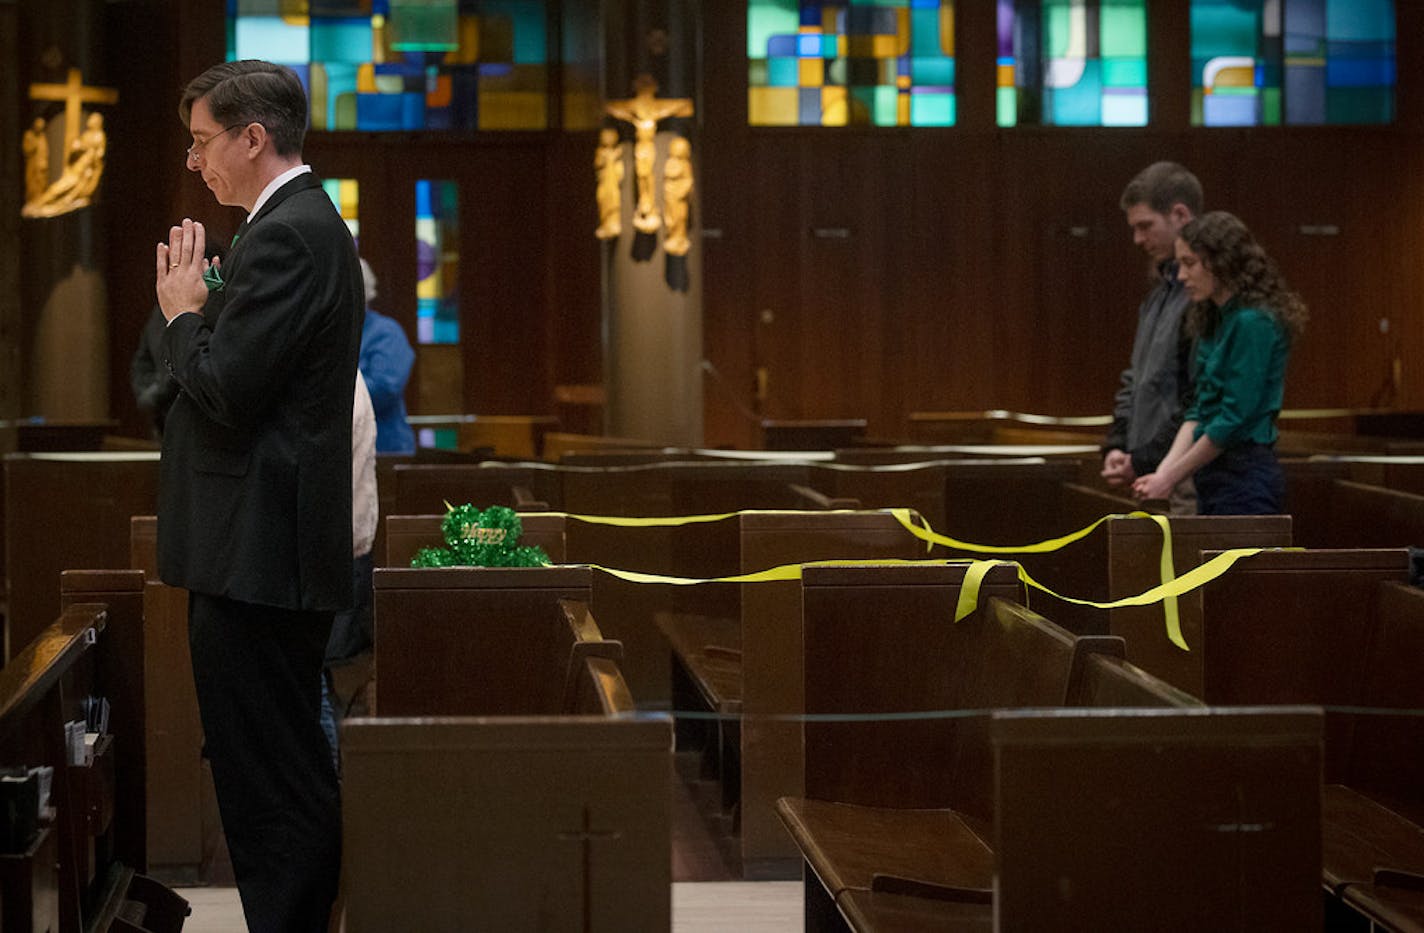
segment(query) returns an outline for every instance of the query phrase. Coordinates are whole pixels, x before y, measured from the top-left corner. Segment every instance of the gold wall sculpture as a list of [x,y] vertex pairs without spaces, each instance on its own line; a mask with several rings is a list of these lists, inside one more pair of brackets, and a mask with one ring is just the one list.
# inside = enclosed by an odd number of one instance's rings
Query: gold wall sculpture
[[621,234],[621,191],[625,170],[617,130],[606,128],[600,132],[600,144],[596,152],[594,163],[597,184],[596,195],[600,223],[594,235],[600,239],[614,239]]
[[102,179],[107,145],[102,115],[91,111],[85,116],[81,110],[82,103],[114,104],[119,98],[113,89],[84,86],[78,68],[70,68],[66,84],[35,83],[30,86],[29,97],[37,101],[64,101],[64,139],[60,177],[49,183],[50,163],[48,124],[38,117],[23,135],[22,145],[25,161],[26,200],[21,210],[22,217],[34,218],[59,216],[89,205]]
[[686,138],[678,136],[670,140],[663,170],[663,196],[666,231],[664,249],[666,253],[676,256],[685,256],[691,246],[688,235],[689,197],[694,184],[690,143]]
[[645,233],[655,233],[662,227],[662,219],[656,205],[654,186],[655,137],[658,122],[667,118],[692,116],[694,112],[693,100],[685,98],[656,99],[657,83],[651,76],[644,74],[635,81],[635,97],[628,99],[607,102],[604,111],[619,121],[630,123],[634,128],[634,164],[637,200],[632,222],[636,230]]

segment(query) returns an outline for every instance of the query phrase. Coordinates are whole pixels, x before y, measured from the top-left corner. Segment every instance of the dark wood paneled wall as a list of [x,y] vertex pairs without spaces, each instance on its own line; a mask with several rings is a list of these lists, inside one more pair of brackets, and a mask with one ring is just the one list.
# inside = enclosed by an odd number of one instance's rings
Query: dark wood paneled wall
[[[1152,126],[1140,129],[996,128],[993,104],[993,5],[956,4],[959,123],[953,129],[889,130],[756,129],[745,126],[745,67],[739,55],[707,55],[702,150],[704,223],[724,233],[707,246],[706,348],[709,359],[750,405],[756,367],[767,367],[769,388],[761,413],[774,418],[867,417],[874,435],[899,435],[910,410],[1003,408],[1062,414],[1106,413],[1130,348],[1137,304],[1146,288],[1147,262],[1133,246],[1116,198],[1135,172],[1158,158],[1182,161],[1203,179],[1209,207],[1232,210],[1250,225],[1312,308],[1313,321],[1293,356],[1286,405],[1424,405],[1424,375],[1413,364],[1424,342],[1424,84],[1424,4],[1398,3],[1399,123],[1391,127],[1190,128],[1187,4],[1150,4]],[[704,4],[705,49],[745,49],[744,4]],[[718,388],[708,386],[707,440],[752,443],[756,430]],[[1395,358],[1404,366],[1398,386],[1391,382]],[[1338,227],[1337,236],[1311,235],[1321,226]]]
[[[996,128],[993,120],[993,4],[957,4],[959,126],[945,129],[836,130],[747,128],[744,2],[702,2],[703,82],[697,148],[703,226],[721,232],[704,243],[705,354],[724,379],[706,385],[707,441],[751,445],[759,435],[742,408],[777,418],[866,417],[874,435],[899,436],[910,410],[1002,407],[1066,415],[1106,412],[1126,358],[1147,270],[1115,203],[1126,180],[1156,158],[1179,159],[1200,175],[1211,207],[1233,210],[1250,224],[1312,307],[1313,321],[1292,362],[1286,405],[1424,405],[1424,318],[1424,10],[1424,3],[1398,3],[1398,124],[1376,128],[1193,129],[1189,126],[1186,4],[1154,3],[1149,7],[1153,126],[1141,129]],[[313,133],[306,151],[319,173],[362,181],[362,245],[383,278],[384,307],[414,332],[414,246],[408,223],[412,177],[459,177],[461,196],[466,411],[489,413],[549,413],[554,384],[597,381],[600,371],[600,290],[591,163],[595,133],[551,131],[458,138]],[[187,140],[173,112],[183,81],[223,56],[222,5],[133,0],[109,5],[111,53],[123,59],[125,105],[111,135],[110,240],[114,415],[141,434],[126,379],[128,361],[152,299],[152,246],[176,217],[194,216],[229,235],[240,217],[219,207],[179,160]],[[753,397],[758,366],[769,372],[765,402]],[[1301,232],[1324,224],[1339,227],[1334,237]],[[1391,383],[1394,359],[1403,361],[1400,384]],[[175,49],[175,54],[138,55],[141,48]]]

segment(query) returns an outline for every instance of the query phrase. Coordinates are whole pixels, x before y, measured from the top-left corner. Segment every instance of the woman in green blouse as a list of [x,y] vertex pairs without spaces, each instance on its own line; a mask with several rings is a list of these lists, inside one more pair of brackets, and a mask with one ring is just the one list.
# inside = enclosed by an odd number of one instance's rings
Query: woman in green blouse
[[1180,277],[1194,303],[1187,320],[1188,331],[1197,340],[1195,397],[1172,446],[1155,473],[1138,478],[1132,488],[1140,499],[1166,499],[1174,486],[1190,475],[1197,486],[1199,514],[1275,514],[1284,511],[1284,478],[1274,453],[1276,417],[1281,408],[1286,364],[1292,342],[1302,332],[1308,313],[1300,298],[1288,289],[1276,266],[1240,220],[1227,212],[1209,212],[1184,226],[1175,245]]

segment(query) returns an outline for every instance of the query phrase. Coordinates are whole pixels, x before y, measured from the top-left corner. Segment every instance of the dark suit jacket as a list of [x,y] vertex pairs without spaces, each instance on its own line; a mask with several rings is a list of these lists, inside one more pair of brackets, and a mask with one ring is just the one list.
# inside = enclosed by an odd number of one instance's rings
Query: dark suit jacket
[[350,606],[352,545],[351,432],[353,392],[364,303],[362,275],[350,233],[314,175],[304,173],[281,187],[246,227],[221,267],[224,289],[211,292],[202,315],[182,314],[165,329],[164,358],[183,390],[169,412],[163,443],[158,525],[159,573],[163,582],[199,592],[288,609],[339,610]]

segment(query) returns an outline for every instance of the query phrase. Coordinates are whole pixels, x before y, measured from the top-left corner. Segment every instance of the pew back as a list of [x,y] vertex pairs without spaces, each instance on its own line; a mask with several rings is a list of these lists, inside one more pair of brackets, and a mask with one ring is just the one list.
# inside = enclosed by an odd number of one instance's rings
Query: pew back
[[492,718],[350,719],[342,724],[344,853],[343,884],[348,932],[399,930],[593,930],[666,931],[670,926],[671,860],[668,856],[671,724],[666,718]]
[[155,513],[157,501],[158,453],[95,453],[10,454],[5,457],[4,547],[6,552],[8,597],[6,658],[25,647],[59,612],[59,572],[74,567],[123,567],[129,554],[130,516]]
[[[1153,674],[1196,696],[1202,694],[1201,640],[1202,616],[1200,591],[1192,591],[1177,599],[1178,616],[1183,638],[1191,650],[1184,651],[1167,639],[1163,604],[1108,610],[1110,632],[1125,639],[1129,658]],[[1202,564],[1201,552],[1246,547],[1289,547],[1292,542],[1292,518],[1288,515],[1268,516],[1195,516],[1173,517],[1170,522],[1173,563],[1176,574],[1180,576]],[[1117,599],[1143,593],[1161,582],[1159,562],[1162,533],[1156,522],[1146,519],[1114,519],[1106,524],[1108,599]]]
[[559,606],[559,598],[588,602],[591,571],[580,567],[460,568],[417,569],[377,568],[374,573],[376,708],[381,716],[557,714],[562,709],[571,642],[570,627]]
[[[1225,710],[1098,710],[995,712],[995,920],[1000,929],[1195,931],[1220,928],[1309,930],[1321,928],[1320,867],[1320,787],[1321,713],[1315,708]],[[1071,803],[1046,788],[1071,788]]]
[[[1229,572],[1202,587],[1202,635],[1193,651],[1202,654],[1202,700],[1212,705],[1313,703],[1331,707],[1359,706],[1362,686],[1367,679],[1366,661],[1381,581],[1407,582],[1408,558],[1404,550],[1286,550],[1264,552],[1237,562]],[[1330,711],[1326,714],[1324,771],[1326,782],[1346,782],[1355,727],[1353,717]]]
[[[981,704],[961,675],[998,695],[988,673],[971,671],[972,666],[996,655],[983,641],[996,627],[984,607],[991,595],[1022,602],[1022,591],[1012,567],[993,567],[983,582],[980,610],[958,624],[952,621],[967,568],[962,565],[906,567],[842,567],[806,568],[802,583],[804,642],[804,704],[808,715],[850,716],[850,721],[808,721],[803,724],[805,796],[865,805],[915,808],[957,806],[961,801],[953,780],[956,739],[965,721],[951,718],[914,718],[919,714],[983,707],[994,700],[988,695]],[[1062,702],[1069,663],[1064,659],[1061,681],[1048,675],[1046,688],[1054,698],[1027,702]],[[1010,670],[1008,680],[1035,679],[1031,673]]]
[[[1355,719],[1347,769],[1348,783],[1424,827],[1424,719],[1407,711],[1424,710],[1424,679],[1419,672],[1419,660],[1424,657],[1424,590],[1397,582],[1378,583],[1374,622],[1365,656],[1365,670],[1360,705],[1380,712]],[[1406,711],[1393,715],[1386,711]]]
[[559,509],[562,495],[559,475],[555,469],[546,465],[487,462],[476,464],[397,464],[391,471],[394,490],[381,513],[387,515],[442,514],[447,503],[456,506],[469,503],[481,509],[497,505],[528,511]]
[[164,584],[157,578],[157,519],[153,515],[132,517],[130,566],[143,573],[144,670],[146,687],[145,734],[147,739],[148,845],[150,871],[157,877],[179,884],[202,884],[209,876],[222,834],[211,779],[201,754],[203,738],[187,638],[188,591]]

